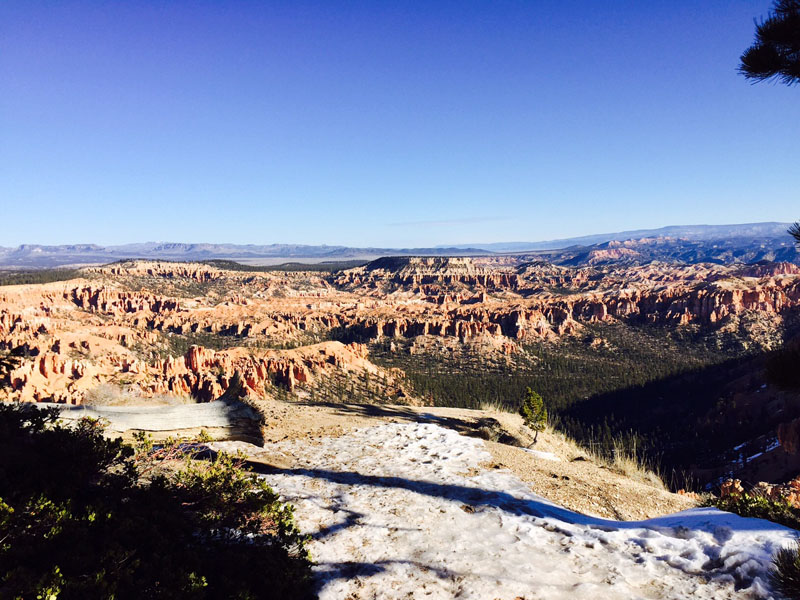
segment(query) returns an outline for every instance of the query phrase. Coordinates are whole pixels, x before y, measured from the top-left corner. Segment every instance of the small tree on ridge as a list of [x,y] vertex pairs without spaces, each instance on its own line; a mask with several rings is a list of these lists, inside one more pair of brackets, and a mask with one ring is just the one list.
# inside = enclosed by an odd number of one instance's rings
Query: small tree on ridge
[[539,431],[544,430],[547,424],[547,411],[542,398],[538,393],[527,387],[524,398],[518,413],[522,416],[525,425],[526,425],[535,432],[533,444],[537,442]]

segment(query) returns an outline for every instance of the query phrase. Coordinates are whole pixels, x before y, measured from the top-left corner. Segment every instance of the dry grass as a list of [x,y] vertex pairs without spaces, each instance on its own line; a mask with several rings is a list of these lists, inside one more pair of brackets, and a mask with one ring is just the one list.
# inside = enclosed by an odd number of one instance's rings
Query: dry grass
[[610,457],[591,450],[597,446],[590,441],[588,449],[566,434],[548,427],[546,431],[549,435],[555,436],[574,448],[574,456],[570,457],[570,461],[579,460],[589,460],[627,478],[661,490],[670,491],[661,473],[649,463],[645,459],[638,451],[635,439],[632,443],[627,443],[621,438],[614,439],[613,453]]
[[[541,433],[545,436],[550,436],[560,440],[570,448],[567,459],[571,461],[578,460],[588,460],[635,481],[646,484],[657,489],[669,491],[669,487],[664,480],[663,474],[640,453],[636,437],[627,439],[622,437],[615,438],[613,442],[613,448],[610,456],[595,450],[600,444],[591,439],[588,444],[581,444],[567,434],[548,425]],[[504,413],[517,415],[509,406],[496,401],[484,401],[479,408],[483,411],[496,414]],[[533,432],[524,425],[522,429],[533,439]],[[487,436],[481,436],[496,442],[496,436]]]
[[609,468],[629,478],[667,491],[668,487],[664,481],[663,477],[657,470],[652,468],[643,457],[638,454],[635,442],[630,446],[623,443],[621,439],[614,439],[613,458],[604,460]]
[[506,404],[495,400],[491,401],[482,401],[479,406],[479,410],[488,412],[501,413],[516,413],[516,411]]

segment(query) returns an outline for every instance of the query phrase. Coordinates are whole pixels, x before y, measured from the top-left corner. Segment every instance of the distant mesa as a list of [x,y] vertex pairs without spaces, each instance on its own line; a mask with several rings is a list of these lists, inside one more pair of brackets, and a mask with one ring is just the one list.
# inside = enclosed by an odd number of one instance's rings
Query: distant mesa
[[459,273],[473,273],[475,269],[473,261],[467,257],[426,257],[390,256],[377,259],[370,262],[363,267],[364,271],[371,273],[378,271],[395,274],[424,274],[436,272]]

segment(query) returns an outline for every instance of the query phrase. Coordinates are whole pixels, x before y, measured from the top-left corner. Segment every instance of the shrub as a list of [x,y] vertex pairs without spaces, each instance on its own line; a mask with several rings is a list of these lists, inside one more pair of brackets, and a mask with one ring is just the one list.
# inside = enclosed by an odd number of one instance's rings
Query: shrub
[[222,454],[211,461],[186,459],[166,461],[160,459],[184,454],[184,446],[175,444],[158,450],[143,436],[134,447],[104,437],[101,424],[86,418],[70,429],[57,422],[57,411],[17,405],[0,405],[0,598],[92,599],[187,598],[200,600],[216,598],[301,598],[309,595],[310,565],[303,538],[295,527],[291,507],[283,503],[264,481],[242,469],[240,461]]
[[772,499],[756,492],[744,492],[738,494],[734,494],[721,498],[710,498],[705,504],[711,506],[746,517],[758,518],[768,520],[791,528],[800,530],[800,512],[784,501]]

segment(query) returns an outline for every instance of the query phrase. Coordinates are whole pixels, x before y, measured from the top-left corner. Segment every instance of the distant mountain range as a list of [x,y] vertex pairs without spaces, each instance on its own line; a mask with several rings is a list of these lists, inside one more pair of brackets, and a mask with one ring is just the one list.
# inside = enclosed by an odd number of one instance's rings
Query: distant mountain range
[[257,245],[152,242],[111,246],[88,244],[48,246],[27,244],[12,248],[0,247],[0,269],[26,269],[107,263],[132,258],[189,261],[225,259],[252,264],[276,264],[287,260],[313,262],[359,259],[368,260],[383,256],[469,256],[499,254],[523,254],[561,264],[596,264],[606,262],[646,262],[657,260],[668,262],[685,262],[750,263],[765,260],[800,263],[800,256],[787,230],[790,224],[770,222],[734,225],[669,226],[658,229],[628,231],[537,242],[520,242],[439,246],[431,248],[361,248],[344,246],[275,244]]
[[668,226],[656,229],[648,229],[589,235],[585,236],[535,242],[506,242],[482,244],[454,245],[453,247],[461,249],[468,247],[498,253],[515,253],[542,250],[552,250],[578,246],[589,246],[612,241],[636,240],[646,238],[679,238],[687,240],[728,240],[737,238],[754,239],[761,239],[791,241],[786,232],[791,223],[765,222],[761,223],[725,225],[702,225]]
[[303,259],[308,262],[337,261],[348,259],[361,259],[368,260],[387,255],[420,255],[443,256],[484,255],[490,252],[475,248],[411,248],[401,249],[379,248],[354,248],[345,246],[276,244],[266,245],[243,245],[229,244],[148,242],[114,246],[102,246],[90,244],[47,246],[26,244],[13,248],[0,247],[0,268],[48,268],[71,265],[103,264],[125,259],[145,259],[179,261],[200,261],[216,259],[224,259],[253,264],[275,264],[291,260]]
[[702,239],[662,237],[616,240],[585,246],[573,246],[568,248],[527,253],[531,258],[565,266],[603,265],[613,263],[643,264],[654,262],[695,264],[700,263],[733,264],[737,263],[750,264],[764,261],[800,263],[800,254],[792,241],[786,235],[781,238],[741,237]]

